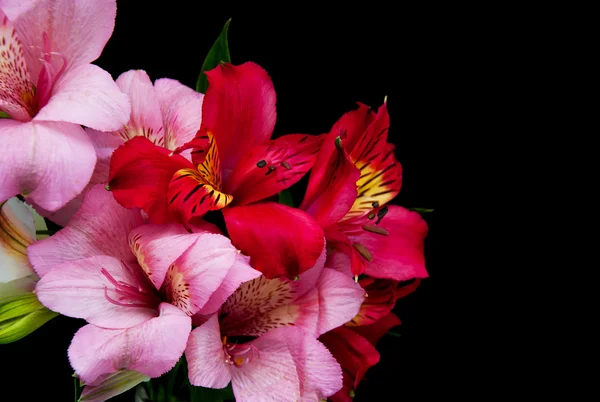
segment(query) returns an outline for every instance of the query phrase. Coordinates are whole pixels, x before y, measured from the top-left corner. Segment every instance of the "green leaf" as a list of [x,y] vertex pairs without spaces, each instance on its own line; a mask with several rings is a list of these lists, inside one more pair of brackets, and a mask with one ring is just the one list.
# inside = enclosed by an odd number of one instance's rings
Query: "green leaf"
[[8,114],[2,111],[0,111],[0,119],[9,118],[10,118]]
[[434,211],[434,209],[418,208],[408,208],[409,210],[417,212],[422,214],[425,213],[430,213]]
[[402,336],[401,334],[396,332],[391,331],[390,330],[387,334],[398,338]]
[[278,193],[278,202],[285,205],[292,207],[294,207],[294,205],[291,193],[288,189],[287,189]]
[[208,80],[205,71],[209,71],[215,68],[221,62],[231,62],[231,60],[228,45],[228,37],[227,39],[228,30],[231,19],[229,19],[225,24],[221,33],[214,43],[205,59],[201,69],[201,71],[196,84],[196,91],[203,93],[206,93],[208,86]]
[[197,387],[190,385],[190,392],[191,402],[225,402],[222,394],[222,390],[199,387]]

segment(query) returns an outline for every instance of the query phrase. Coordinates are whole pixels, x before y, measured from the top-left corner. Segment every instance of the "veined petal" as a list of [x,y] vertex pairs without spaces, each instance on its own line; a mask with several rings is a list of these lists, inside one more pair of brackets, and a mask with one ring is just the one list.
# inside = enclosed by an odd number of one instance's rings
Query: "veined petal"
[[12,24],[0,8],[0,53],[1,57],[0,68],[0,111],[6,112],[11,118],[22,121],[27,121],[31,119],[31,115],[34,97],[33,85],[30,78],[28,69],[26,64],[22,46],[18,36]]
[[146,72],[142,70],[130,70],[120,75],[115,82],[119,89],[128,97],[131,104],[131,113],[128,121],[125,127],[121,129],[118,133],[124,140],[128,140],[136,136],[142,136],[147,138],[153,143],[160,146],[164,146],[164,141],[163,124],[161,116],[161,110],[157,95],[152,83]]
[[185,353],[188,364],[188,377],[191,384],[195,386],[199,386],[211,388],[225,388],[231,380],[231,375],[228,364],[225,361],[225,356],[219,326],[218,315],[215,314],[203,324],[192,331],[188,340]]
[[89,64],[77,67],[63,75],[54,86],[48,102],[37,114],[34,119],[38,121],[46,121],[67,122],[84,125],[102,131],[111,131],[120,129],[129,119],[131,107],[126,95],[119,90],[109,73],[94,65]]
[[93,382],[85,385],[79,400],[81,402],[103,402],[113,397],[121,394],[131,389],[141,383],[150,380],[150,377],[136,371],[130,370],[120,370],[113,373],[102,375]]
[[179,147],[192,140],[200,127],[202,116],[202,104],[204,95],[199,93],[175,80],[171,79],[163,78],[155,81],[154,86],[158,98],[163,119],[164,135],[164,145],[167,149],[174,150]]
[[124,263],[112,257],[104,256],[97,256],[68,262],[54,268],[38,282],[35,291],[41,303],[52,310],[71,317],[85,319],[88,323],[106,328],[128,328],[149,320],[157,315],[158,298],[150,282],[144,281],[143,273],[137,265]]
[[109,186],[116,200],[123,206],[127,208],[141,208],[148,214],[151,221],[158,224],[167,223],[174,221],[168,209],[167,193],[172,176],[180,169],[193,169],[191,163],[180,155],[169,156],[170,151],[162,147],[156,146],[145,137],[135,137],[115,150],[111,159],[109,179]]
[[79,194],[88,183],[94,168],[96,157],[92,143],[83,129],[79,126],[68,123],[42,122],[33,121],[25,123],[7,119],[0,119],[0,136],[3,142],[3,155],[0,159],[0,175],[3,179],[0,189],[0,202],[20,193],[27,197],[32,202],[49,211],[55,211]]
[[31,210],[21,201],[16,197],[10,199],[4,203],[0,203],[0,283],[4,283],[16,280],[30,275],[34,273],[27,257],[27,246],[36,240],[36,234],[33,215]]
[[[357,182],[361,174],[349,157],[342,144],[341,138],[333,140],[337,144],[336,152],[330,153],[330,157],[321,167],[324,171],[319,174],[312,174],[308,185],[314,193],[312,200],[306,197],[299,208],[309,213],[324,229],[340,221],[348,212],[356,199],[357,193]],[[328,137],[327,141],[333,141]],[[321,182],[316,183],[317,179]]]
[[163,285],[163,291],[170,303],[178,307],[187,314],[191,316],[200,310],[219,287],[236,259],[237,252],[227,237],[215,234],[202,234],[181,256],[169,266]]
[[235,205],[245,205],[271,196],[289,187],[299,181],[311,168],[315,160],[322,141],[322,137],[298,134],[289,134],[254,147],[248,152],[244,154],[238,162],[235,169],[224,186],[225,191],[234,195],[235,199]]
[[67,226],[49,238],[38,241],[28,247],[28,256],[35,270],[42,277],[55,266],[63,266],[66,262],[94,256],[103,255],[113,256],[121,261],[134,262],[135,258],[128,247],[127,238],[129,232],[136,227],[141,226],[144,222],[139,210],[128,210],[120,206],[109,193],[100,184],[89,190],[85,195],[81,209],[74,216]]
[[251,265],[269,279],[283,275],[292,278],[314,266],[324,247],[323,231],[311,217],[302,211],[284,205],[270,202],[223,209],[227,229],[234,245],[251,258]]
[[183,354],[191,328],[191,319],[177,308],[163,302],[159,307],[160,315],[134,327],[122,330],[103,329],[92,325],[86,325],[75,334],[68,351],[69,360],[79,377],[87,383],[91,383],[97,380],[100,376],[127,369],[137,371],[152,378],[158,377],[172,369]]
[[114,0],[84,0],[80,1],[62,0],[41,0],[31,3],[28,7],[20,0],[3,0],[2,7],[13,22],[23,44],[28,67],[33,77],[37,78],[42,67],[40,59],[49,59],[57,72],[64,62],[62,56],[66,59],[67,69],[92,62],[100,55],[113,30],[116,12],[116,5]]
[[227,63],[221,64],[211,71],[207,71],[209,86],[203,102],[202,119],[202,126],[213,133],[216,137],[225,176],[227,176],[234,170],[238,160],[254,146],[264,143],[270,138],[275,124],[276,116],[275,104],[276,98],[272,82],[264,69],[254,63],[248,62],[238,66]]
[[329,398],[334,402],[352,402],[351,392],[355,391],[367,370],[371,367],[379,362],[380,355],[372,344],[358,334],[347,328],[340,327],[322,335],[319,339],[329,350],[340,365],[343,371],[343,388]]
[[353,252],[360,256],[361,267],[356,267],[353,260],[353,274],[358,275],[364,273],[372,277],[393,279],[399,281],[409,280],[415,278],[424,278],[428,276],[425,266],[424,251],[424,240],[427,234],[428,228],[426,223],[417,212],[413,212],[398,206],[384,206],[376,209],[364,216],[339,223],[338,228],[347,235],[353,247]]

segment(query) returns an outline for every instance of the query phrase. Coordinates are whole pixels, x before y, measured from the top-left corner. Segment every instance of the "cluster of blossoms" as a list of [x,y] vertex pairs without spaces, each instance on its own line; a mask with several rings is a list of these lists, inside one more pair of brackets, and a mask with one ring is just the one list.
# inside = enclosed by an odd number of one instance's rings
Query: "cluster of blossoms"
[[[0,134],[3,143],[0,164],[0,343],[9,343],[26,335],[58,314],[83,319],[87,322],[74,336],[68,351],[69,362],[84,386],[81,401],[104,401],[143,382],[170,372],[184,356],[191,386],[220,389],[231,385],[237,401],[349,401],[367,369],[379,361],[376,342],[401,321],[391,312],[398,298],[410,293],[426,275],[422,245],[428,228],[418,213],[388,203],[401,189],[402,169],[387,138],[389,118],[385,102],[375,111],[364,104],[342,116],[327,134],[290,134],[271,139],[276,117],[276,95],[269,75],[251,61],[237,66],[223,61],[207,72],[208,88],[205,95],[168,78],[152,81],[143,70],[127,71],[114,82],[109,74],[91,63],[99,56],[114,27],[115,0],[0,0]],[[298,208],[278,202],[278,195],[307,175],[308,187]],[[63,228],[50,236],[46,234],[41,216]],[[220,213],[223,225],[208,222]]]

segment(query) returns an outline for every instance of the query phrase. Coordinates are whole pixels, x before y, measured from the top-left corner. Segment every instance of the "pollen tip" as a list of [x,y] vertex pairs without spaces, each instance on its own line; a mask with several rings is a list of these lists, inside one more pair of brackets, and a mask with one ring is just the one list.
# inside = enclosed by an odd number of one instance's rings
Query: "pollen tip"
[[295,281],[299,280],[299,275],[297,275],[292,279]]
[[359,282],[358,281],[358,275],[355,275],[354,278],[355,283]]
[[384,101],[383,102],[385,106],[387,104],[387,100],[388,96],[386,96],[388,95],[384,96]]
[[110,185],[106,185],[105,187],[106,191],[111,191],[111,186]]
[[354,390],[350,390],[349,392],[349,396],[352,398],[354,398],[355,394],[355,391]]
[[341,141],[342,141],[340,136],[337,136],[335,140],[335,144],[338,149],[342,149],[342,146]]
[[174,155],[174,151],[171,151],[168,156],[171,157]]

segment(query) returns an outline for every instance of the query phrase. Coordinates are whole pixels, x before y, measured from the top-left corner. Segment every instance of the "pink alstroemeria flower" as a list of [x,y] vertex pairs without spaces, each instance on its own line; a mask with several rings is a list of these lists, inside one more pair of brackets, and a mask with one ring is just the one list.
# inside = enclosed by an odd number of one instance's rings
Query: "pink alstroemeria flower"
[[[387,142],[387,136],[390,123],[386,102],[375,112],[361,103],[358,109],[347,113],[338,120],[325,138],[310,175],[307,191],[300,208],[308,212],[324,229],[328,248],[335,251],[335,257],[349,259],[344,265],[351,267],[351,273],[356,277],[363,273],[378,278],[388,278],[400,281],[427,277],[424,256],[424,241],[428,228],[426,223],[417,212],[410,211],[402,207],[385,205],[399,193],[402,181],[402,168],[394,155],[394,145]],[[340,266],[336,261],[332,265]]]
[[92,142],[81,125],[105,131],[119,129],[128,119],[130,107],[126,96],[120,92],[109,73],[90,63],[99,56],[113,31],[116,9],[115,0],[0,0],[0,110],[5,118],[0,119],[0,140],[2,151],[0,162],[0,202],[18,194],[24,195],[29,201],[48,211],[57,210],[82,191],[89,181],[95,166],[96,156]]
[[[172,151],[184,145],[193,139],[200,126],[203,95],[173,79],[163,78],[156,80],[153,84],[145,71],[141,70],[131,70],[122,74],[117,78],[116,83],[120,90],[126,94],[131,104],[131,112],[128,123],[119,130],[110,132],[102,132],[91,129],[86,129],[92,140],[96,151],[97,161],[94,172],[86,189],[63,208],[53,213],[40,210],[41,214],[61,226],[65,226],[74,214],[80,208],[84,192],[96,184],[106,184],[108,180],[110,159],[114,150],[128,140],[138,136],[145,137],[155,144]],[[182,153],[190,158],[191,150]]]
[[[133,138],[115,151],[110,162],[109,186],[116,200],[125,207],[143,209],[154,223],[178,222],[186,226],[210,211],[222,209],[229,235],[236,246],[251,258],[252,265],[270,279],[282,275],[292,278],[314,266],[324,246],[323,229],[303,211],[272,202],[256,202],[267,199],[297,182],[308,172],[314,162],[321,143],[321,137],[291,133],[271,140],[276,118],[274,86],[266,71],[254,63],[248,62],[238,66],[226,62],[207,72],[209,86],[202,105],[202,124],[194,139],[173,153],[141,137]],[[180,152],[192,148],[191,160]]]
[[[322,267],[325,257],[324,251],[315,267],[300,275],[298,280],[293,281],[286,278],[268,279],[263,276],[243,284],[228,298],[219,311],[209,317],[207,321],[192,331],[186,350],[189,370],[189,380],[193,385],[214,388],[223,388],[231,381],[236,400],[241,402],[269,400],[290,401],[318,401],[336,393],[342,386],[342,373],[339,365],[327,350],[316,338],[350,320],[359,310],[365,294],[361,287],[348,276],[329,268]],[[204,307],[194,319],[195,322],[205,319],[214,309]]]
[[93,383],[101,376],[123,370],[133,370],[153,378],[164,374],[174,366],[184,352],[191,329],[191,316],[207,305],[220,304],[243,282],[256,278],[261,274],[248,265],[249,258],[240,254],[226,237],[216,233],[218,229],[207,223],[189,233],[179,225],[144,225],[140,210],[129,210],[118,205],[110,193],[99,185],[87,191],[81,208],[66,227],[53,236],[30,246],[28,251],[33,267],[41,278],[35,290],[39,300],[48,308],[67,316],[84,319],[89,323],[75,334],[68,352],[71,364],[78,376],[86,383]]

